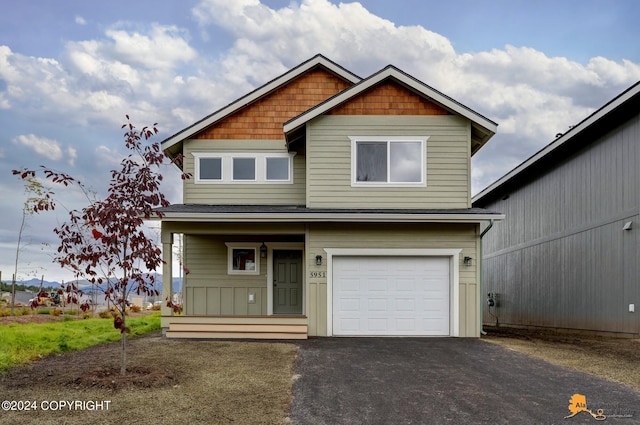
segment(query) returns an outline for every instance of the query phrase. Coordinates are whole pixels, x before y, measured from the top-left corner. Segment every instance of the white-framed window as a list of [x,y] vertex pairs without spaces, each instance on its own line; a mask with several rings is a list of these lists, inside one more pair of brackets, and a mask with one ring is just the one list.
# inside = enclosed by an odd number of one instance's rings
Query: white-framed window
[[256,158],[252,157],[232,157],[232,181],[256,181]]
[[233,183],[286,184],[293,184],[293,158],[296,153],[193,153],[195,161],[195,183]]
[[198,171],[198,176],[200,180],[205,181],[222,181],[222,158],[216,157],[205,157],[199,158],[196,162],[196,167]]
[[259,245],[248,243],[226,243],[228,254],[228,274],[260,275],[260,260]]
[[351,141],[352,165],[352,186],[426,186],[426,142],[429,137],[387,137],[365,136],[350,136]]

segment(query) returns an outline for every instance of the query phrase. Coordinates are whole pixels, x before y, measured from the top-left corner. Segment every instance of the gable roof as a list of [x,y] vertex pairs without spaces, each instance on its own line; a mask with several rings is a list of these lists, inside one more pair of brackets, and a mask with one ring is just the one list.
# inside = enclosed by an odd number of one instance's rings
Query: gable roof
[[558,160],[576,152],[580,149],[613,129],[640,111],[640,81],[635,84],[620,94],[565,133],[559,136],[553,141],[500,178],[473,197],[472,202],[486,203],[499,196],[511,187],[519,185],[523,181],[533,180],[542,170],[546,170]]
[[284,134],[290,134],[303,126],[309,121],[348,101],[385,80],[392,79],[417,94],[427,98],[446,109],[454,113],[469,119],[472,124],[472,155],[497,132],[497,124],[485,117],[420,81],[391,65],[389,65],[381,70],[351,87],[346,89],[314,107],[284,123]]
[[281,87],[297,77],[312,69],[321,66],[340,77],[354,84],[362,80],[361,78],[339,65],[320,54],[318,54],[267,83],[188,127],[169,137],[161,143],[162,149],[170,153],[176,153],[180,150],[179,146],[183,140],[191,137],[197,133],[210,126]]

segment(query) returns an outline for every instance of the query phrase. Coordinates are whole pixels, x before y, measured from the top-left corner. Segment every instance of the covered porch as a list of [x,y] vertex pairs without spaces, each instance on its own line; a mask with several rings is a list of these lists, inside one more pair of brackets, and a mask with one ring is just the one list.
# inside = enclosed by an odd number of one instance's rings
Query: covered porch
[[[169,338],[208,338],[291,339],[306,339],[308,335],[308,325],[305,302],[305,241],[304,226],[291,224],[196,222],[162,221],[163,254],[164,258],[162,294],[163,301],[161,323],[164,335]],[[166,304],[166,300],[174,300],[173,276],[178,274],[177,267],[184,267],[184,280],[181,288],[182,314],[176,314]],[[183,234],[183,251],[175,253],[174,234]]]

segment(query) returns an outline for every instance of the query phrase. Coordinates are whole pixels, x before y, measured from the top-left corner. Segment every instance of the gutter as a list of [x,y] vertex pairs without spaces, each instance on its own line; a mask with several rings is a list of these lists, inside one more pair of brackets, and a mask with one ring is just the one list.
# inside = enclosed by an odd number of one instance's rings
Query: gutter
[[[483,272],[482,274],[483,269],[482,264],[483,266],[483,248],[482,239],[487,232],[493,227],[494,223],[494,219],[491,219],[489,225],[481,232],[480,237],[480,250],[479,254],[480,260],[479,275],[480,273],[479,280],[479,284],[481,296],[482,299],[483,289]],[[484,302],[481,302],[480,313],[480,321],[481,327],[480,331],[481,335],[485,335],[488,333],[483,330],[483,320],[484,306]]]
[[[432,222],[455,223],[477,223],[488,220],[499,220],[504,219],[504,214],[406,214],[346,213],[270,213],[239,213],[235,212],[225,213],[182,213],[162,212],[161,221],[192,222],[284,222],[288,223],[293,222]],[[154,216],[149,219],[161,219]]]

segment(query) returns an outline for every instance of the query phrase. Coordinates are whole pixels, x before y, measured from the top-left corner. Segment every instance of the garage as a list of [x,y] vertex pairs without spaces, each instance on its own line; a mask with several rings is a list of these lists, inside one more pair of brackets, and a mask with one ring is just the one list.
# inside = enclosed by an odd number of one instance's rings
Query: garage
[[450,336],[450,311],[451,301],[450,292],[451,282],[450,271],[451,257],[443,256],[333,256],[332,261],[332,320],[333,336]]

